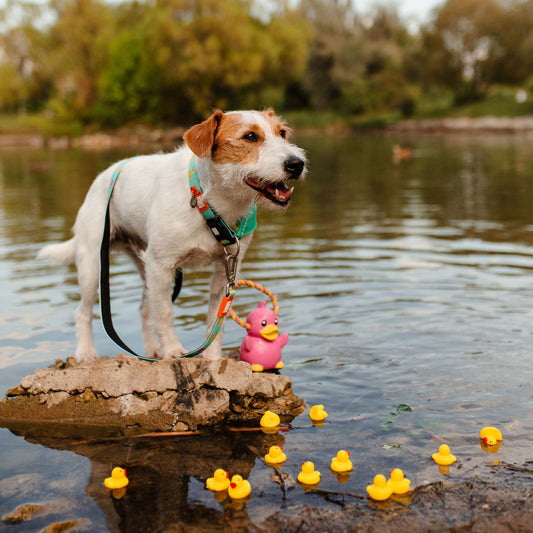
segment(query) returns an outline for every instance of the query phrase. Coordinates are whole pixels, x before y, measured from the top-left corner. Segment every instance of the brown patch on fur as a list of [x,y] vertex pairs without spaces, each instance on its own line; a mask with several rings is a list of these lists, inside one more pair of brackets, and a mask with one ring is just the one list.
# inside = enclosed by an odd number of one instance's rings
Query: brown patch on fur
[[185,132],[184,139],[187,144],[194,154],[200,157],[206,157],[210,155],[218,131],[226,116],[222,111],[217,110],[206,120],[200,124],[194,126]]
[[[222,164],[239,162],[244,164],[256,162],[259,157],[259,146],[264,142],[265,136],[263,129],[257,124],[247,124],[242,121],[242,117],[237,114],[229,114],[221,125],[218,132],[216,143],[216,150],[214,151],[213,158],[216,163]],[[251,132],[255,133],[257,137],[257,142],[251,142],[243,138],[246,134]]]
[[[262,127],[258,124],[243,122],[242,117],[238,114],[228,114],[220,125],[213,150],[213,160],[217,163],[222,164],[239,162],[244,164],[256,162],[259,157],[259,150],[266,137]],[[273,109],[270,108],[260,113],[264,115],[274,135],[288,138],[290,130],[280,118],[275,113]],[[257,135],[257,141],[251,142],[245,139],[245,135],[252,132]]]

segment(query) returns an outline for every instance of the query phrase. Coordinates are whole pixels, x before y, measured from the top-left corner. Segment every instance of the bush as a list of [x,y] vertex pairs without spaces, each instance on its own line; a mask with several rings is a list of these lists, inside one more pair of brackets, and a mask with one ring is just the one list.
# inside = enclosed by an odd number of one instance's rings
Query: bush
[[114,126],[134,120],[146,118],[153,114],[159,104],[155,72],[152,71],[150,58],[147,57],[142,37],[138,33],[124,32],[113,44],[110,51],[110,63],[98,81],[98,94],[97,103],[94,110],[97,119],[101,124]]

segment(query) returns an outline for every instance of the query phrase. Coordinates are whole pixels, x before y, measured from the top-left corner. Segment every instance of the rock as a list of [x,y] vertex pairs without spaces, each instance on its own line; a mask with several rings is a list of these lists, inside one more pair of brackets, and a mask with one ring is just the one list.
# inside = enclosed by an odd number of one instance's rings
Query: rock
[[71,358],[66,363],[58,359],[52,367],[36,370],[33,374],[23,378],[20,384],[9,389],[0,405],[0,426],[6,426],[11,421],[41,421],[98,425],[109,425],[123,428],[134,427],[149,431],[173,431],[194,430],[200,427],[254,420],[258,420],[267,408],[282,416],[293,417],[302,412],[304,407],[303,401],[293,394],[290,378],[274,373],[254,373],[247,363],[228,358],[212,361],[196,358],[165,360],[152,363],[121,354],[114,358],[104,357],[93,361],[80,363]]
[[91,531],[90,522],[86,519],[82,520],[70,520],[59,522],[55,522],[51,524],[41,531],[43,533],[65,533],[73,530],[78,531]]
[[15,510],[3,516],[2,519],[5,523],[12,524],[19,524],[28,520],[32,518],[36,515],[40,513],[44,510],[44,506],[39,504],[23,504],[15,509]]

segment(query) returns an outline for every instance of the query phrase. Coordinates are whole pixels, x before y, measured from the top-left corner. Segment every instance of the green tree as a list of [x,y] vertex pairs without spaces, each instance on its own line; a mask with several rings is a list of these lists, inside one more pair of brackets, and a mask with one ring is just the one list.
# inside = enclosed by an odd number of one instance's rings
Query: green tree
[[[156,0],[145,19],[145,44],[160,76],[158,80],[161,100],[164,106],[161,110],[166,119],[178,119],[204,115],[214,107],[227,108],[243,100],[252,101],[254,93],[269,87],[283,86],[301,74],[306,63],[306,47],[299,42],[305,43],[305,27],[294,17],[284,15],[265,22],[251,16],[251,2],[240,0]],[[286,69],[287,61],[291,61],[291,70]]]
[[140,119],[147,119],[154,120],[161,105],[157,82],[158,74],[146,49],[142,34],[135,31],[125,31],[117,36],[110,46],[110,55],[109,64],[99,79],[98,86],[96,109],[97,118],[100,123],[112,125],[117,125]]
[[457,101],[465,101],[483,98],[491,84],[497,77],[497,68],[504,51],[501,45],[501,22],[505,14],[503,8],[493,0],[448,0],[440,10],[431,26],[424,33],[424,48],[426,52],[425,67],[430,69],[433,78],[446,82],[456,92]]
[[91,120],[92,107],[95,102],[97,91],[97,82],[108,61],[109,44],[113,37],[114,27],[112,10],[108,5],[98,0],[50,0],[50,8],[56,18],[48,33],[47,60],[50,75],[54,80],[54,98],[51,106],[59,116],[80,118],[87,121]]
[[494,78],[496,82],[508,84],[521,84],[533,74],[533,0],[514,1],[507,8],[500,21],[499,44],[501,51]]
[[342,94],[342,88],[364,74],[365,67],[361,52],[363,46],[361,25],[357,15],[351,3],[347,0],[302,0],[302,13],[312,29],[313,40],[310,45],[309,59],[303,82],[303,86],[308,95],[309,102],[315,109],[328,109],[338,107]]
[[42,31],[34,27],[34,22],[40,20],[44,6],[30,2],[7,0],[0,12],[0,77],[2,81],[0,85],[0,109],[17,110],[24,113],[28,110],[36,109],[45,102],[49,94],[51,83],[46,71],[45,64],[44,36]]

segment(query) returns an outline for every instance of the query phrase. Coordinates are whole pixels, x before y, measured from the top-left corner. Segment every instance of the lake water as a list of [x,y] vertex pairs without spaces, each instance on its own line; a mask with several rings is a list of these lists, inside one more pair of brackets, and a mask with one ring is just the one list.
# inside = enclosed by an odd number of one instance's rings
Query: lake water
[[[490,476],[490,460],[520,463],[532,456],[533,420],[533,140],[525,136],[445,137],[358,136],[343,138],[301,137],[297,142],[308,151],[311,171],[306,182],[297,186],[292,207],[284,214],[260,211],[259,226],[244,263],[242,275],[261,283],[276,293],[280,304],[280,329],[291,337],[282,354],[295,391],[309,406],[322,402],[330,415],[323,428],[309,425],[308,410],[293,421],[293,429],[274,435],[218,431],[207,435],[166,439],[64,442],[51,435],[37,438],[29,432],[0,429],[0,517],[27,503],[45,505],[43,511],[24,523],[0,526],[14,532],[35,531],[53,522],[75,520],[77,531],[189,531],[193,522],[200,531],[268,530],[271,515],[298,513],[307,506],[367,505],[353,495],[362,495],[375,474],[401,467],[414,486],[445,479],[462,480],[474,475]],[[0,160],[0,395],[34,370],[73,353],[75,345],[73,313],[78,300],[75,268],[48,265],[34,259],[42,244],[67,239],[78,208],[93,177],[113,161],[135,151],[4,150]],[[116,326],[131,347],[142,349],[138,309],[142,283],[128,260],[117,256],[113,267],[112,286]],[[210,271],[185,272],[185,285],[175,309],[175,325],[186,348],[198,345],[203,333]],[[203,487],[205,478],[216,466],[217,457],[224,468],[245,474],[253,486],[252,499],[242,507],[219,501]],[[128,468],[132,481],[124,498],[115,500],[101,485],[117,462]],[[298,484],[290,488],[303,460],[312,460],[322,473],[321,491],[306,493]],[[284,489],[272,480],[278,475],[261,460],[266,446],[281,443],[289,458],[279,471],[287,476]],[[341,448],[349,449],[355,467],[348,479],[338,480],[329,469],[330,459]],[[479,430],[493,424],[503,431],[504,440],[496,455],[480,448]],[[430,457],[446,441],[459,460],[445,475]],[[263,296],[252,289],[238,289],[236,310],[245,316]],[[230,320],[225,327],[224,348],[232,351],[242,342],[243,330]],[[100,355],[115,355],[118,351],[95,320],[95,341]],[[395,163],[392,156],[394,144],[413,147],[412,158]]]

